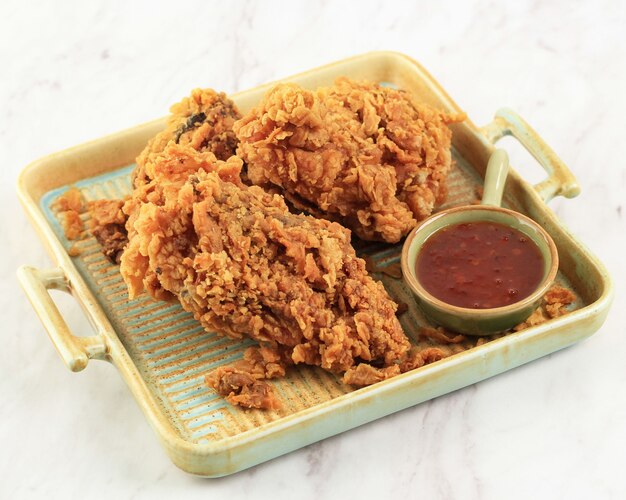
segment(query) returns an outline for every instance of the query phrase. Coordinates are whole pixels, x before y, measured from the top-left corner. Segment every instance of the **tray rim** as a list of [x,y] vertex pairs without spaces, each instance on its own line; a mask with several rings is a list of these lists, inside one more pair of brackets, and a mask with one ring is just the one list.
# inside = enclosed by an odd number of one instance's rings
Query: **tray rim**
[[[213,442],[193,443],[180,436],[172,423],[163,413],[159,405],[99,304],[49,224],[39,206],[40,197],[31,194],[30,177],[38,171],[44,172],[56,160],[73,157],[93,148],[115,141],[140,130],[150,131],[161,127],[166,118],[159,118],[131,128],[48,155],[29,164],[18,176],[18,196],[35,229],[56,265],[60,267],[68,280],[70,291],[82,308],[95,330],[105,336],[108,349],[105,358],[118,369],[149,422],[177,465],[187,471],[186,460],[176,460],[174,454],[187,453],[191,456],[210,456],[233,451],[263,438],[289,430],[305,422],[312,424],[331,412],[366,402],[377,393],[387,393],[435,376],[440,372],[496,354],[505,346],[549,335],[552,330],[565,328],[580,322],[593,320],[599,327],[606,317],[614,292],[610,277],[605,267],[556,217],[551,210],[545,210],[546,214],[580,250],[593,266],[601,281],[602,293],[596,300],[578,310],[544,324],[509,335],[447,358],[445,363],[435,363],[368,387],[362,388],[263,425]],[[300,77],[320,70],[374,56],[407,61],[414,66],[416,71],[446,103],[450,110],[461,111],[437,82],[415,61],[402,53],[383,51],[358,55],[280,79],[284,81]],[[511,173],[525,187],[533,201],[547,208],[540,196],[516,172]],[[488,149],[494,146],[468,118],[467,124]],[[249,92],[268,89],[277,82],[271,82],[230,96],[234,98]],[[529,361],[527,360],[480,378],[482,380]],[[596,329],[577,338],[575,334],[569,345],[595,333]],[[220,472],[214,475],[222,475],[241,470],[235,466],[233,470]],[[419,403],[413,403],[401,408],[392,408],[384,415]],[[112,166],[106,171],[112,171],[120,166]],[[368,422],[379,417],[364,419]]]

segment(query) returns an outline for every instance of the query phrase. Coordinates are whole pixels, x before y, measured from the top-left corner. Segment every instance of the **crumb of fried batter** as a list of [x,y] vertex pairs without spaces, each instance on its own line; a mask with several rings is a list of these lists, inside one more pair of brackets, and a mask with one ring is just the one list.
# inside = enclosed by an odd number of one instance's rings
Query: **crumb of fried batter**
[[255,378],[250,373],[242,371],[230,366],[219,368],[210,374],[206,376],[206,383],[215,390],[219,394],[232,404],[247,408],[251,408],[268,410],[280,408],[280,402],[275,396],[271,387],[268,383]]
[[264,346],[258,347],[249,347],[244,353],[243,359],[238,361],[231,365],[242,371],[249,373],[256,379],[269,379],[277,377],[281,377],[285,375],[285,369],[289,362],[279,349]]
[[208,374],[205,379],[207,384],[233,404],[249,408],[266,409],[277,409],[281,406],[271,387],[260,381],[285,376],[285,368],[289,363],[278,350],[267,347],[250,347],[244,353],[244,358],[228,365],[220,367]]
[[419,349],[415,348],[411,349],[405,359],[400,364],[400,369],[401,373],[404,373],[445,358],[451,354],[446,352],[439,347],[429,347],[424,349]]
[[543,323],[550,319],[546,314],[544,308],[540,306],[523,322],[513,328],[513,331],[517,332]]
[[127,219],[126,215],[122,212],[122,208],[126,199],[101,199],[99,200],[88,202],[88,209],[91,216],[93,225],[97,227],[112,224],[125,225]]
[[402,362],[400,366],[401,372],[404,373],[424,366],[425,362],[424,358],[421,355],[421,351],[416,348],[412,348],[406,357]]
[[400,316],[409,311],[409,307],[407,303],[396,300],[395,300],[398,305],[397,311],[396,312],[396,316]]
[[535,326],[567,313],[566,307],[571,304],[577,299],[571,291],[564,287],[559,285],[553,285],[544,296],[541,305],[523,322],[513,328],[516,332],[530,327]]
[[74,244],[74,245],[71,246],[68,251],[68,255],[71,257],[76,257],[82,254],[80,247],[79,249],[78,246]]
[[119,264],[123,250],[128,241],[126,226],[127,216],[122,210],[125,200],[107,200],[103,199],[94,201],[88,203],[87,208],[91,216],[90,227],[90,231],[102,247],[103,254],[114,264]]
[[234,130],[240,142],[238,153],[248,165],[248,175],[252,183],[265,187],[279,188],[287,199],[297,207],[342,223],[354,231],[361,239],[397,242],[419,221],[430,215],[434,207],[445,199],[447,190],[445,184],[451,161],[451,133],[447,124],[465,119],[464,115],[452,116],[415,101],[409,93],[369,83],[340,78],[332,86],[310,91],[293,84],[280,84],[269,91],[260,104],[234,124]]
[[447,331],[442,327],[432,328],[434,327],[423,327],[419,329],[419,336],[422,338],[427,338],[440,343],[445,344],[453,344],[460,343],[468,339],[465,335],[464,335]]
[[357,387],[362,387],[370,385],[395,376],[401,373],[399,364],[394,364],[387,367],[379,368],[363,363],[361,363],[356,366],[346,371],[343,377],[343,383]]
[[428,348],[421,352],[421,356],[424,360],[425,364],[429,364],[439,360],[443,359],[448,356],[445,352],[438,348]]
[[567,312],[566,307],[576,301],[576,297],[572,292],[566,288],[558,285],[555,285],[547,292],[544,298],[546,313],[551,318],[555,318],[564,314]]
[[56,213],[67,240],[74,240],[80,238],[84,228],[80,215],[83,209],[83,200],[80,192],[77,188],[72,187],[56,198],[51,207]]
[[52,205],[52,209],[58,212],[71,211],[81,213],[83,208],[83,201],[81,193],[79,189],[75,187],[72,187],[56,198]]
[[430,347],[419,349],[415,347],[410,350],[398,364],[394,364],[383,368],[378,368],[371,365],[362,363],[350,369],[344,374],[343,379],[344,383],[358,387],[368,386],[378,382],[421,367],[427,364],[433,363],[449,356],[465,350],[462,346],[456,344],[451,346],[447,352],[440,347]]
[[64,231],[65,235],[68,240],[75,240],[80,238],[84,228],[83,222],[80,217],[80,215],[77,211],[71,210],[67,210],[59,213],[60,218],[62,227]]

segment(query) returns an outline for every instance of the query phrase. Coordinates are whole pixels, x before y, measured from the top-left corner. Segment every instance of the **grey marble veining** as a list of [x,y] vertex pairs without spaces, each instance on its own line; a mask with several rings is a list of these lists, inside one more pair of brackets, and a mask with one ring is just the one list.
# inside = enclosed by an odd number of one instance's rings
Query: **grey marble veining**
[[[0,5],[0,153],[0,308],[4,317],[0,355],[0,498],[167,498],[177,494],[190,498],[443,498],[484,499],[517,498],[625,498],[626,482],[622,469],[626,459],[626,335],[624,323],[626,268],[626,167],[620,151],[626,131],[626,6],[620,1],[590,2],[342,2],[128,2],[124,5],[98,0],[42,3],[6,1]],[[112,365],[93,362],[80,375],[66,371],[16,282],[14,269],[25,263],[45,268],[51,263],[18,205],[14,187],[17,174],[28,162],[49,153],[160,116],[191,88],[207,85],[230,93],[353,54],[380,49],[400,50],[419,60],[478,125],[488,122],[497,108],[508,106],[520,112],[556,150],[578,177],[583,193],[575,200],[556,199],[550,204],[561,220],[607,264],[616,282],[616,300],[606,324],[595,336],[576,346],[520,368],[226,478],[200,481],[173,467]],[[75,331],[87,331],[89,326],[71,299],[60,298],[61,306]],[[529,177],[538,176],[525,152],[509,140],[512,164]]]

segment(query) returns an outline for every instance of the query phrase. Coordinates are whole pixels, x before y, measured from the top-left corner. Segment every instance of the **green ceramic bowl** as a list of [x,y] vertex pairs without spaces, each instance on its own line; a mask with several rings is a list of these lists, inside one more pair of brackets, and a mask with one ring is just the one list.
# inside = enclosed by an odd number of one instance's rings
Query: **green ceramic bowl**
[[[522,322],[540,305],[543,296],[554,282],[558,268],[558,252],[552,239],[544,229],[531,219],[519,213],[499,207],[508,170],[508,157],[504,151],[498,149],[490,159],[485,180],[485,194],[481,205],[471,205],[452,208],[441,212],[423,221],[408,236],[403,247],[401,262],[404,279],[413,292],[418,304],[429,319],[434,323],[452,331],[472,335],[485,335],[505,331]],[[520,231],[534,241],[543,256],[544,264],[543,278],[536,290],[530,295],[515,303],[502,307],[486,309],[473,309],[455,306],[444,302],[427,292],[416,277],[415,265],[419,252],[426,241],[436,232],[450,225],[480,221],[499,223]]]

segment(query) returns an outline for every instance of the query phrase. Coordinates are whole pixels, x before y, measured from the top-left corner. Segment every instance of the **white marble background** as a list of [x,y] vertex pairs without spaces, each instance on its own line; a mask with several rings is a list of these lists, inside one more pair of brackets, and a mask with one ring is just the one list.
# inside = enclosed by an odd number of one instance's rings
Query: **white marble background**
[[[626,132],[626,11],[623,2],[520,1],[516,2],[330,2],[297,1],[277,2],[206,1],[169,3],[92,1],[40,2],[2,0],[0,9],[0,310],[2,317],[0,352],[0,498],[158,498],[184,494],[186,498],[461,498],[465,499],[538,498],[626,498],[626,334],[623,318],[625,308],[626,167],[622,149]],[[14,270],[23,263],[47,268],[51,263],[18,205],[14,189],[17,174],[27,163],[43,155],[165,114],[168,106],[196,86],[209,86],[231,92],[341,58],[377,48],[403,51],[424,64],[477,124],[487,123],[498,106],[511,106],[529,120],[575,172],[584,190],[577,200],[555,200],[551,206],[567,226],[607,264],[616,283],[616,301],[606,324],[597,334],[581,344],[518,369],[224,479],[204,481],[185,474],[172,465],[113,367],[93,361],[83,373],[73,375],[64,367],[17,284]],[[513,161],[529,178],[538,179],[537,168],[513,141],[508,142]],[[76,305],[65,299],[61,304],[73,329],[89,328]]]

